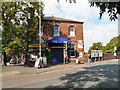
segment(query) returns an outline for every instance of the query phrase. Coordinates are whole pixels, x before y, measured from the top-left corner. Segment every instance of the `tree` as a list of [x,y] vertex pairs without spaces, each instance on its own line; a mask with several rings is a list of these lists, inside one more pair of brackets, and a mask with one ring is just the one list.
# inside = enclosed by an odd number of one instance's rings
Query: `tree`
[[[40,4],[37,2],[28,2],[22,1],[24,2],[4,2],[0,3],[2,4],[1,8],[2,6],[2,20],[1,25],[3,26],[2,35],[2,47],[5,52],[7,52],[7,56],[8,54],[11,55],[15,55],[19,53],[19,52],[26,53],[28,52],[28,47],[31,42],[32,39],[34,35],[38,34],[39,20],[39,18],[40,14],[43,18],[43,4],[41,1]],[[41,13],[38,12],[40,11]]]
[[[94,44],[90,47],[88,52],[90,53],[92,49],[93,50],[101,50],[105,53],[109,53],[120,52],[120,35],[115,37],[114,37],[108,42],[110,43],[107,43],[104,47],[101,42],[92,43]],[[117,47],[117,50],[115,51],[114,52],[114,47]]]
[[110,42],[106,44],[106,52],[109,53],[113,53],[114,51],[114,47],[118,47],[117,48],[116,52],[119,52],[120,50],[120,34],[119,36],[113,37],[110,41]]
[[100,8],[100,20],[101,18],[105,11],[106,12],[109,14],[109,18],[110,20],[114,20],[118,19],[118,15],[120,14],[120,1],[114,2],[111,0],[106,1],[108,2],[95,2],[95,0],[94,1],[92,0],[90,2],[90,6],[92,7],[96,6],[96,7]]
[[[97,6],[95,7],[100,8],[100,19],[101,19],[103,14],[106,12],[107,12],[109,16],[108,16],[111,21],[114,20],[118,19],[118,15],[120,14],[120,1],[118,0],[115,2],[112,1],[114,0],[107,0],[105,3],[104,0],[99,2],[98,1],[100,0],[88,0],[90,4],[90,8],[91,7]],[[69,1],[70,3],[74,3],[72,2],[76,3],[76,0],[66,0],[66,2]],[[57,0],[58,2],[60,1],[58,0]]]
[[90,47],[88,52],[90,53],[92,49],[93,50],[103,50],[101,51],[105,52],[105,48],[102,44],[102,42],[95,42],[97,43],[92,43],[94,44]]

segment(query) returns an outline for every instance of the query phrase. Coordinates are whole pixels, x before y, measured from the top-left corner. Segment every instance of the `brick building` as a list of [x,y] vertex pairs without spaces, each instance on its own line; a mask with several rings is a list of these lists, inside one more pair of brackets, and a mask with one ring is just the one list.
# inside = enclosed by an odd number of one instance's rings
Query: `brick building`
[[[84,45],[83,30],[83,22],[71,20],[70,19],[66,19],[52,16],[50,17],[45,17],[42,22],[43,31],[43,35],[46,36],[47,40],[49,40],[57,36],[62,36],[70,40],[72,40],[72,41],[70,45],[70,49],[68,53],[70,58],[71,61],[72,59],[72,61],[77,59],[82,60],[84,60]],[[62,54],[64,55],[64,51]],[[62,50],[61,48],[60,50]],[[59,50],[58,51],[59,53]]]

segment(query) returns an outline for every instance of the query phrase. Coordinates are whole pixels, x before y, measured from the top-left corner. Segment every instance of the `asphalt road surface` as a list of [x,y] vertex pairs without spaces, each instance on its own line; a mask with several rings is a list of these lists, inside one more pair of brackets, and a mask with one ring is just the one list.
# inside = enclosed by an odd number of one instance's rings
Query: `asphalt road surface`
[[[16,67],[18,66],[12,66],[13,69],[14,67],[16,72],[17,71],[20,73],[7,75],[3,74],[2,79],[2,88],[45,88],[43,89],[52,88],[118,88],[119,84],[118,86],[118,60],[113,59],[115,60],[100,61],[92,63],[79,64],[77,65],[75,64],[59,65],[55,67],[53,67],[49,70],[50,67],[47,68],[49,69],[37,69],[33,67],[31,68],[27,68],[22,66]],[[3,67],[3,71],[8,71],[6,70],[11,68],[4,69]],[[13,71],[12,73],[15,71],[12,69]],[[46,70],[48,71],[45,71]]]

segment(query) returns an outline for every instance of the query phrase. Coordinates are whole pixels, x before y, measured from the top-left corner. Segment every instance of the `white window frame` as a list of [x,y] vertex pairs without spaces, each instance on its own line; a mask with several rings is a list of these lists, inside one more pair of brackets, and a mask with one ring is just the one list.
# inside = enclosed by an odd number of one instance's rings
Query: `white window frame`
[[[70,37],[71,36],[75,36],[75,28],[72,24],[69,28]],[[71,30],[71,28],[72,28],[72,29]]]
[[[55,36],[59,36],[60,34],[59,29],[60,31],[60,26],[58,25],[54,25],[53,28],[53,35]],[[55,27],[58,27],[58,30],[55,31]],[[57,35],[56,33],[57,31]]]

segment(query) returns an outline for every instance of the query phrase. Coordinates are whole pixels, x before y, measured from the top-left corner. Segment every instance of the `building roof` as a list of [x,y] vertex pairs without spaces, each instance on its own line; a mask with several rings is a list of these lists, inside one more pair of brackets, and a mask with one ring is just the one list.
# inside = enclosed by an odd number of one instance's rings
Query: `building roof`
[[52,17],[44,17],[44,19],[42,20],[47,21],[58,21],[69,22],[82,23],[84,22],[78,21],[77,21],[69,19],[59,18],[61,17],[50,16]]

